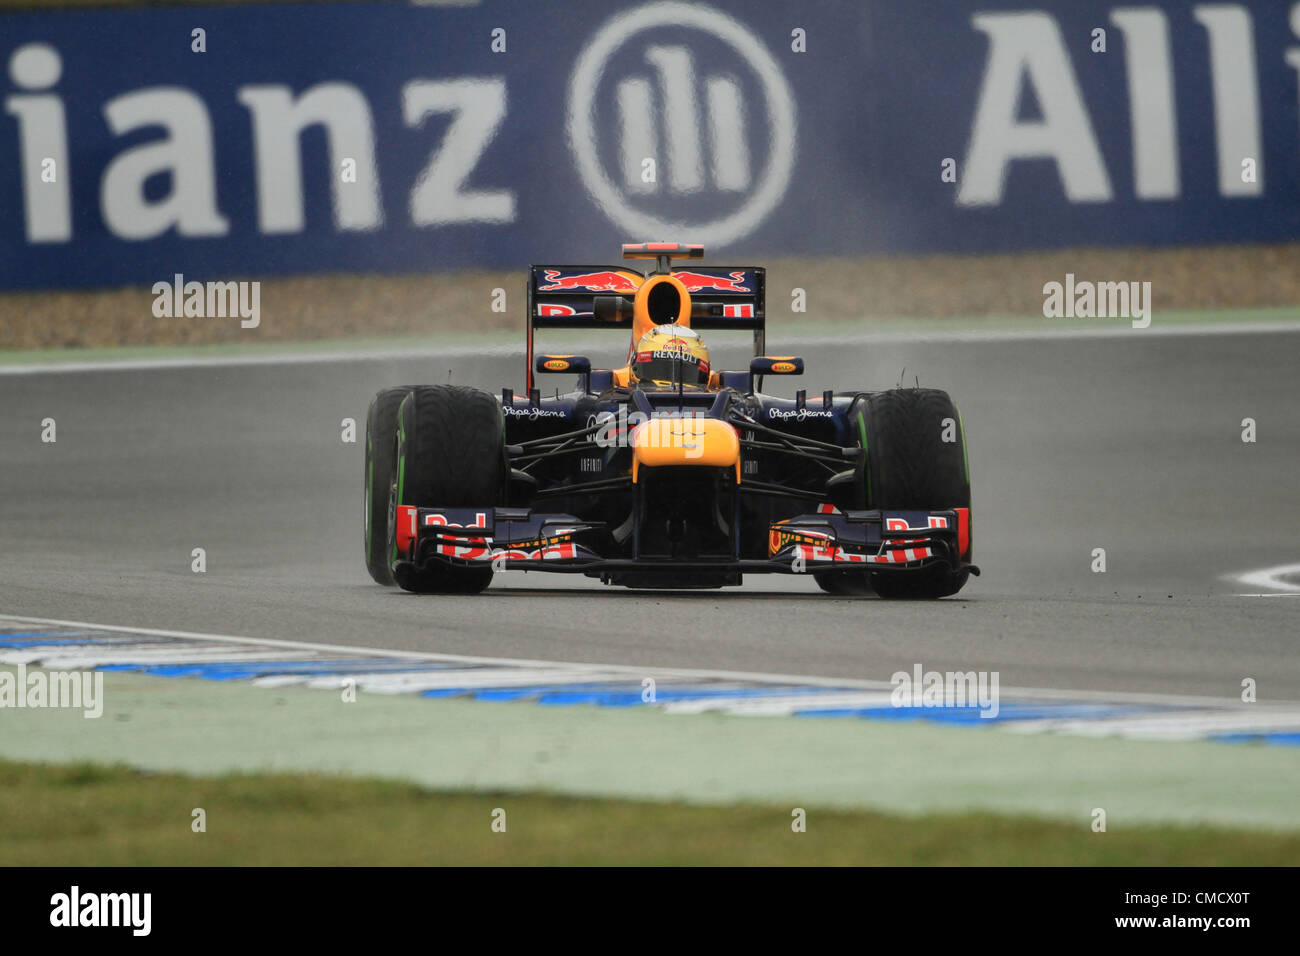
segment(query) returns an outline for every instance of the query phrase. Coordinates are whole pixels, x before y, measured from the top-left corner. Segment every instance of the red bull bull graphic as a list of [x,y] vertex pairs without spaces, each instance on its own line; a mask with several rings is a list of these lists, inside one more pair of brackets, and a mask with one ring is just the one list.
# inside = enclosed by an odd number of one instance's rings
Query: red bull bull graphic
[[565,274],[559,269],[545,269],[543,275],[543,282],[548,284],[539,284],[537,288],[538,292],[569,291],[635,293],[637,286],[634,280],[627,275],[616,271],[600,271],[588,273]]
[[703,291],[739,293],[747,293],[752,291],[752,286],[745,284],[749,281],[745,271],[734,271],[727,274],[712,274],[688,271],[672,272],[674,277],[681,281],[690,293]]

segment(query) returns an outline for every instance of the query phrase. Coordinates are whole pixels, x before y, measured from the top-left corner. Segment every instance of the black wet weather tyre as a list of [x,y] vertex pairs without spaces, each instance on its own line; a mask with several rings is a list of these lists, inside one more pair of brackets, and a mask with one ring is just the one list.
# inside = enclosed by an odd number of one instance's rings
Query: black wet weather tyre
[[[397,504],[431,507],[491,507],[503,503],[507,471],[504,442],[504,422],[499,402],[486,392],[462,386],[441,385],[413,388],[401,405],[398,416],[397,479],[388,521],[393,524]],[[452,567],[436,562],[404,574],[398,580],[399,587],[419,593],[476,594],[488,587],[494,573],[491,568]]]
[[[866,472],[868,500],[872,509],[899,510],[943,510],[970,507],[971,496],[964,434],[958,409],[946,392],[934,389],[911,388],[878,392],[864,398],[861,409],[867,449]],[[970,570],[939,565],[919,571],[870,571],[870,587],[883,599],[932,599],[955,595],[966,583]]]
[[363,534],[366,567],[374,582],[386,586],[394,586],[388,530],[388,512],[392,486],[395,479],[398,411],[410,387],[387,388],[376,394],[370,405],[366,420],[364,478],[365,497]]

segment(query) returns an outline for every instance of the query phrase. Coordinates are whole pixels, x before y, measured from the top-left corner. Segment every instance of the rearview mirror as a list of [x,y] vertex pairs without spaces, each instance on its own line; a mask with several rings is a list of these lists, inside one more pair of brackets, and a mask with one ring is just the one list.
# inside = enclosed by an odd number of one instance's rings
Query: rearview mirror
[[588,356],[559,354],[538,354],[535,361],[535,370],[539,373],[574,373],[582,376],[583,388],[584,392],[590,392],[591,372],[591,364]]
[[538,373],[569,373],[586,374],[590,372],[591,366],[589,358],[581,355],[551,354],[539,354],[536,358],[535,368]]
[[790,356],[786,357],[776,356],[760,356],[752,359],[750,363],[750,374],[755,375],[778,374],[801,375],[804,371],[804,360],[800,357]]
[[759,356],[753,358],[750,363],[750,393],[762,388],[762,377],[767,374],[780,375],[801,375],[804,371],[804,362],[801,357],[789,356]]

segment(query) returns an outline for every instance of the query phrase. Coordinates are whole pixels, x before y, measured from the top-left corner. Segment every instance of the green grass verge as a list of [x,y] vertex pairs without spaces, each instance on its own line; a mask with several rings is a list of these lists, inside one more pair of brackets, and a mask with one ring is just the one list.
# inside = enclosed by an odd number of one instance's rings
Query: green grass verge
[[[243,775],[203,778],[83,764],[53,765],[0,761],[0,863],[7,865],[387,865],[391,864],[800,865],[1293,865],[1300,857],[1300,835],[1201,827],[1145,826],[1094,834],[1088,826],[984,814],[903,816],[808,808],[806,833],[791,831],[791,809],[758,806],[718,807],[521,794],[435,792],[400,783],[317,775]],[[195,807],[206,812],[206,833],[191,830]],[[505,809],[506,833],[492,832],[495,808]]]

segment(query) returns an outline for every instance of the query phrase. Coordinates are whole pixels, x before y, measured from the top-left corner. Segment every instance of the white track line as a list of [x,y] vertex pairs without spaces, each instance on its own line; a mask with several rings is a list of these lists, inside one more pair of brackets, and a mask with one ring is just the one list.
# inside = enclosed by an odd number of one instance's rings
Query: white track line
[[[888,681],[782,674],[550,661],[512,658],[499,658],[410,651],[276,639],[77,622],[58,619],[0,614],[0,620],[69,628],[87,628],[101,631],[176,638],[206,642],[221,642],[360,655],[432,662],[541,668],[556,671],[571,670],[622,675],[638,680],[646,677],[733,681],[770,684],[812,686],[875,691],[893,691],[893,685]],[[1175,707],[1258,708],[1260,704],[1248,704],[1235,697],[1217,697],[1134,692],[1003,687],[999,690],[1002,695],[1053,700],[1159,705]]]
[[885,707],[891,705],[892,693],[883,690],[838,694],[796,694],[748,699],[724,698],[699,698],[661,702],[661,707],[665,712],[675,714],[698,714],[715,711],[722,711],[739,716],[777,716],[788,715],[800,710],[816,710]]
[[[1160,325],[1157,320],[1148,329],[1133,329],[1127,325],[1066,328],[980,330],[967,328],[942,329],[943,320],[936,320],[934,330],[838,333],[820,332],[789,336],[771,336],[783,349],[827,345],[847,346],[922,343],[961,343],[968,344],[1031,341],[1157,337],[1193,337],[1240,334],[1300,333],[1300,319],[1251,322],[1215,322]],[[288,351],[268,354],[170,357],[0,364],[0,376],[140,371],[392,361],[416,359],[425,360],[482,356],[518,358],[525,352],[519,344],[489,343],[404,348],[386,348]]]
[[[442,689],[479,688],[489,689],[532,686],[539,683],[539,671],[535,668],[490,668],[477,671],[438,671],[409,674],[361,674],[350,677],[343,676],[309,677],[305,682],[306,686],[316,689],[342,689],[350,679],[359,689],[377,693],[403,693]],[[628,679],[621,672],[581,667],[577,669],[545,669],[545,682],[558,684],[598,684]]]
[[288,660],[310,660],[312,655],[302,652],[288,654],[269,652],[248,652],[234,650],[228,647],[198,650],[186,650],[174,648],[167,650],[103,650],[98,653],[85,653],[69,654],[42,652],[38,649],[29,648],[19,651],[0,652],[0,664],[34,664],[39,661],[43,670],[68,670],[91,669],[104,665],[123,664],[142,666],[164,666],[182,664],[235,663]]
[[0,365],[0,375],[28,375],[118,371],[159,371],[183,369],[342,363],[370,361],[376,362],[415,359],[454,358],[480,356],[523,357],[523,348],[486,345],[481,344],[399,349],[292,351],[264,354],[205,356],[179,356],[164,358],[118,359],[54,362],[37,362]]
[[1004,726],[1011,731],[1026,734],[1065,733],[1073,735],[1101,737],[1116,735],[1143,739],[1194,740],[1217,734],[1294,732],[1300,729],[1300,713],[1270,708],[1253,712],[1212,713],[1196,712],[1118,717],[1047,719],[1032,721],[1008,721]]
[[[789,338],[781,337],[779,342],[802,345],[941,343],[1000,343],[1020,341],[1037,341],[1157,337],[1197,337],[1233,334],[1267,334],[1300,332],[1300,309],[1297,319],[1250,322],[1220,322],[1160,324],[1156,320],[1147,329],[1133,329],[1128,324],[1120,325],[1068,328],[979,329],[961,328],[942,330],[942,320],[934,320],[936,329],[921,331],[885,331],[838,335],[834,333],[813,333]],[[1043,320],[1047,323],[1070,320]]]

